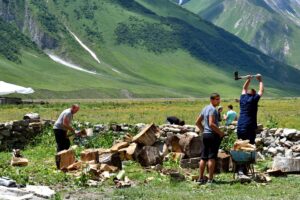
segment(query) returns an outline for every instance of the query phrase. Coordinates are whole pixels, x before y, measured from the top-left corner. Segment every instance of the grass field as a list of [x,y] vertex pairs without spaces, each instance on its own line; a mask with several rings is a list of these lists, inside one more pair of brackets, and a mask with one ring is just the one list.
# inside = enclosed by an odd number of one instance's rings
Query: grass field
[[[86,187],[86,177],[83,173],[78,179],[71,175],[56,171],[54,159],[55,151],[55,143],[53,134],[51,128],[45,131],[23,150],[23,155],[31,161],[28,166],[23,168],[11,167],[9,163],[11,156],[10,152],[0,152],[0,176],[8,176],[16,180],[20,183],[41,184],[50,186],[59,192],[55,199],[67,198],[90,199],[197,199],[205,198],[214,199],[298,199],[298,187],[300,183],[300,177],[296,175],[290,175],[285,178],[273,178],[271,183],[265,184],[254,183],[243,185],[232,181],[232,173],[227,173],[218,174],[216,178],[218,182],[216,185],[208,186],[200,186],[193,182],[188,180],[183,182],[172,182],[169,177],[152,170],[145,170],[135,163],[131,162],[125,164],[126,175],[137,185],[131,188],[115,189],[112,179],[108,180],[96,187]],[[164,122],[166,116],[171,115],[175,115],[186,120],[188,124],[193,124],[196,117],[203,106],[207,104],[208,100],[159,100],[127,101],[123,100],[115,101],[97,101],[91,100],[80,103],[81,109],[75,116],[74,120],[96,123],[122,122],[131,123],[137,123],[142,122],[147,123],[154,122],[159,125]],[[273,125],[277,123],[279,127],[292,127],[300,129],[300,121],[299,117],[300,113],[297,109],[300,105],[300,99],[288,99],[266,100],[263,99],[260,103],[259,112],[259,121],[265,124],[272,123]],[[62,110],[74,102],[52,102],[46,105],[1,106],[0,119],[3,122],[8,120],[19,119],[27,112],[37,112],[45,119],[55,119]],[[176,169],[186,174],[198,175],[198,170],[190,170],[186,171],[179,168],[177,163],[171,162],[167,162],[163,164],[165,168]],[[102,135],[99,141],[99,147],[110,147],[112,140]],[[270,161],[257,163],[256,169],[261,170],[271,165]],[[238,105],[232,100],[223,100],[222,105],[225,106],[231,102],[238,109]],[[155,179],[146,183],[145,180],[151,176]],[[80,146],[76,151],[78,157],[82,148]]]

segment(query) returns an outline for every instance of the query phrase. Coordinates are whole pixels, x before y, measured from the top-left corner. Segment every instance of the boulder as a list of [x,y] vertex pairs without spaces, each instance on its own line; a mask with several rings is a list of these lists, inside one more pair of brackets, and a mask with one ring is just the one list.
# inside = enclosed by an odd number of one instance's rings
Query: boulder
[[283,128],[278,128],[275,133],[274,136],[279,137],[281,136],[283,132]]
[[300,152],[300,145],[298,144],[299,145],[295,145],[291,147],[291,150],[294,152]]
[[272,169],[275,170],[281,170],[283,172],[300,172],[300,160],[299,158],[295,158],[279,157],[275,157],[273,162]]

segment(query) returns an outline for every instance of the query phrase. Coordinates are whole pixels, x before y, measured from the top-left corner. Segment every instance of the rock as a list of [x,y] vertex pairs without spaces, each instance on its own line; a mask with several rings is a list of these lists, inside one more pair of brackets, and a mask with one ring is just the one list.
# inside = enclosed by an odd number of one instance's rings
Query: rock
[[149,166],[158,164],[162,164],[162,159],[159,153],[159,149],[157,147],[149,146],[144,146],[139,153],[138,158],[139,163],[143,166]]
[[272,167],[273,170],[281,170],[283,172],[300,172],[300,160],[298,157],[297,159],[293,158],[281,157],[274,157],[274,159]]
[[289,141],[285,141],[283,145],[284,145],[284,146],[289,148],[293,146],[293,142]]
[[271,136],[270,137],[266,137],[264,140],[264,144],[265,146],[269,146],[275,142],[275,138]]
[[0,131],[0,135],[7,137],[9,137],[11,134],[9,130],[7,129],[2,130]]
[[283,147],[276,147],[275,150],[276,148],[277,152],[279,152],[283,154],[285,153],[285,148]]
[[275,156],[277,153],[277,149],[273,147],[272,147],[268,149],[268,153],[269,153],[273,156]]
[[291,147],[291,150],[294,152],[300,152],[300,145],[295,145]]
[[152,123],[141,131],[140,133],[133,137],[133,142],[138,142],[136,143],[142,144],[146,146],[150,146],[154,144],[156,140],[157,139],[155,134],[159,131],[155,126],[153,123]]
[[61,151],[56,154],[56,165],[58,169],[63,170],[67,170],[67,169],[71,164],[75,163],[75,153],[73,149],[68,149],[70,150],[65,150]]
[[291,149],[287,149],[286,151],[285,149],[285,157],[290,158],[294,157],[293,156],[293,153]]
[[275,134],[277,130],[277,128],[272,128],[270,129],[269,130],[270,135],[271,134]]
[[274,135],[277,137],[280,137],[281,136],[283,132],[283,128],[278,128],[275,133]]
[[55,191],[51,189],[47,186],[41,186],[27,185],[24,190],[30,192],[34,193],[36,196],[48,199],[52,198],[55,194]]
[[291,129],[285,128],[283,131],[283,136],[289,138],[289,139],[293,137],[297,132],[297,130],[295,129]]
[[284,138],[280,139],[279,143],[282,145],[284,145],[284,144],[287,140],[285,136]]
[[262,138],[266,138],[270,136],[269,135],[268,131],[265,130],[260,133],[260,134]]

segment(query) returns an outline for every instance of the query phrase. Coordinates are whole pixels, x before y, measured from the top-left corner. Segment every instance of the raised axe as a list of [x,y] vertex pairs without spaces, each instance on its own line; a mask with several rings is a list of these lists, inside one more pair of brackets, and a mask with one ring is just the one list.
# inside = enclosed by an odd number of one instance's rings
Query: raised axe
[[[235,71],[234,74],[234,80],[236,80],[248,78],[248,74],[247,76],[239,76],[238,71]],[[249,75],[252,77],[258,77],[262,75],[259,74],[255,74],[257,75]]]

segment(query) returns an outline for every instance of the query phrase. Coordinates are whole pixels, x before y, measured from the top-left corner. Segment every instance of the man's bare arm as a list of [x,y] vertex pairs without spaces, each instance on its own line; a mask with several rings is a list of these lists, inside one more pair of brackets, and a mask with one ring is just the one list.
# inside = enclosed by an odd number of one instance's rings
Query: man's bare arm
[[68,118],[66,117],[64,117],[63,122],[63,126],[68,130],[73,133],[76,131],[70,126],[70,122]]
[[199,129],[202,133],[204,130],[204,128],[202,124],[203,118],[203,117],[201,114],[197,119],[195,125],[196,123],[196,125]]
[[258,93],[261,97],[263,95],[264,91],[264,85],[262,79],[262,77],[259,73],[256,77],[259,82],[259,92]]
[[247,74],[247,78],[243,86],[242,93],[242,94],[246,94],[251,81],[252,76],[248,75]]

